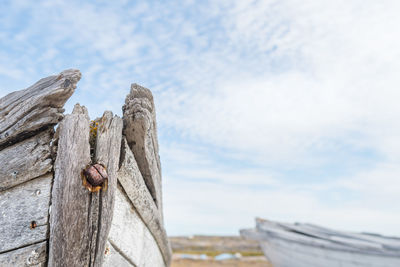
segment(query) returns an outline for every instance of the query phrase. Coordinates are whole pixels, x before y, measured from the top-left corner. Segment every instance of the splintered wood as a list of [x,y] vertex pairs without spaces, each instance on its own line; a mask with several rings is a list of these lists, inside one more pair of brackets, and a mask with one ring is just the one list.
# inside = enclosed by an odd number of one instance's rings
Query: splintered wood
[[81,76],[79,70],[66,70],[59,74],[42,79],[27,89],[11,93],[0,99],[0,160],[1,164],[0,175],[0,266],[46,266],[47,257],[47,244],[49,228],[49,211],[51,199],[51,187],[53,179],[52,141],[54,133],[53,126],[63,118],[63,105],[73,93]]
[[[64,117],[63,105],[73,93],[81,76],[79,70],[66,70],[59,74],[42,79],[29,88],[12,93],[0,99],[0,160],[2,164],[0,171],[0,266],[165,266],[169,266],[171,259],[171,250],[163,223],[161,179],[161,168],[158,149],[156,118],[153,97],[150,91],[134,83],[124,105],[122,119],[106,110],[101,118],[91,121],[84,106],[76,104],[72,113]],[[97,181],[85,175],[98,175],[101,183],[95,184],[96,190],[87,185]],[[53,127],[58,124],[56,132]],[[83,171],[91,169],[91,173]]]

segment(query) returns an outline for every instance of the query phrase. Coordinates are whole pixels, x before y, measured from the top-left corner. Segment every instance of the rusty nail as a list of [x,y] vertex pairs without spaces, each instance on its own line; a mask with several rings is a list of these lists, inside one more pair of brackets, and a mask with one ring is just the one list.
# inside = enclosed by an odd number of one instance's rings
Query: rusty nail
[[31,221],[30,225],[30,229],[33,229],[37,227],[37,225],[36,221]]
[[108,181],[108,175],[106,171],[106,169],[104,165],[100,163],[97,163],[93,165],[89,165],[82,171],[82,175],[83,185],[91,192],[96,192],[103,188],[106,190]]

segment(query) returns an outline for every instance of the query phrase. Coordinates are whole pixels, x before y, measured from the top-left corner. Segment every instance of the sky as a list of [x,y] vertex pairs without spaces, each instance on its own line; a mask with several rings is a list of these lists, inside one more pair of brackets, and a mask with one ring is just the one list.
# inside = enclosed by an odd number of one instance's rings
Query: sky
[[308,222],[342,230],[374,232],[400,236],[400,34],[400,1],[394,0],[303,0],[255,1],[231,0],[209,1],[80,1],[40,0],[34,1],[6,0],[0,2],[0,96],[28,87],[41,78],[58,73],[65,69],[78,68],[83,75],[74,94],[66,105],[66,113],[71,112],[73,105],[78,102],[88,107],[91,118],[100,117],[105,109],[121,115],[121,107],[132,83],[137,83],[151,89],[155,97],[162,169],[165,224],[169,235],[215,234],[222,235],[238,234],[239,229],[253,227],[255,217],[288,222]]

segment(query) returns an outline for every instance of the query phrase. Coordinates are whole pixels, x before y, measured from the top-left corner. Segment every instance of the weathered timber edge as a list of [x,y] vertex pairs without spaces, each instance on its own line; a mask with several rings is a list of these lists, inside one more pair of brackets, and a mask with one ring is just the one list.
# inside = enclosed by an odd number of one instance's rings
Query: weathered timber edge
[[121,118],[117,116],[113,116],[112,112],[108,112],[106,111],[100,120],[97,132],[96,149],[96,162],[102,162],[107,166],[108,178],[108,190],[101,190],[99,196],[100,200],[99,207],[99,217],[97,238],[96,243],[95,260],[96,264],[93,266],[102,266],[104,255],[106,242],[110,229],[113,216],[115,192],[117,187],[117,173],[119,165],[119,160],[121,144],[123,123]]
[[126,139],[123,137],[121,153],[121,165],[118,174],[118,180],[123,188],[127,197],[136,209],[145,224],[156,240],[164,259],[165,263],[169,263],[171,260],[171,254],[172,254],[168,238],[160,217],[158,209],[154,202],[150,193],[144,181],[133,154],[127,143]]
[[63,105],[72,94],[81,76],[79,70],[65,70],[59,74],[42,79],[26,89],[11,93],[0,99],[0,160],[2,167],[0,171],[0,266],[47,266],[47,244],[49,228],[49,211],[52,179],[53,181],[52,141],[54,132],[53,125],[57,124],[63,117]]
[[5,168],[0,168],[0,191],[3,191],[9,188],[30,180],[52,171],[53,163],[51,157],[51,147],[50,143],[54,133],[53,129],[49,129],[11,146],[7,147],[0,151],[0,163],[7,163]]
[[58,127],[59,138],[58,143],[57,156],[54,167],[55,173],[52,192],[52,204],[50,218],[49,264],[49,266],[89,266],[90,248],[89,244],[91,223],[90,196],[82,185],[80,177],[82,169],[90,162],[89,131],[89,117],[86,108],[75,105],[73,113],[65,117]]
[[[111,266],[117,262],[126,262],[133,266],[169,266],[171,259],[171,250],[163,223],[161,179],[161,166],[158,151],[157,128],[154,101],[150,90],[133,83],[125,102],[122,119],[107,110],[101,118],[94,120],[99,124],[94,127],[84,106],[75,105],[73,113],[64,117],[63,105],[73,93],[81,76],[79,70],[66,70],[59,74],[42,79],[27,89],[11,93],[0,99],[0,160],[4,167],[0,171],[0,256],[0,265],[53,266]],[[82,178],[82,171],[87,165],[101,162],[106,167],[108,175],[107,184],[98,192],[89,192],[84,185]],[[110,237],[111,232],[118,235],[122,220],[124,229],[130,232],[125,236],[133,238],[136,248],[140,247],[142,252],[128,251],[134,247],[121,248],[121,243]],[[118,208],[122,208],[129,214],[128,219],[121,217],[121,213],[114,210],[116,193],[118,197]],[[110,250],[113,257],[105,257]],[[129,243],[129,239],[124,238],[125,245]],[[53,128],[58,122],[57,133]],[[133,229],[129,224],[136,225]]]
[[33,135],[38,131],[49,126],[57,124],[63,117],[64,108],[62,108],[67,100],[72,95],[81,76],[79,70],[70,69],[62,72],[58,75],[51,76],[40,80],[29,88],[19,91],[13,92],[0,99],[0,149],[22,140]]
[[[129,146],[134,154],[140,171],[154,201],[160,211],[162,211],[162,199],[161,176],[161,166],[159,156],[155,107],[153,97],[150,90],[136,84],[132,84],[130,93],[127,96],[123,107],[124,133]],[[162,219],[162,212],[159,213]]]

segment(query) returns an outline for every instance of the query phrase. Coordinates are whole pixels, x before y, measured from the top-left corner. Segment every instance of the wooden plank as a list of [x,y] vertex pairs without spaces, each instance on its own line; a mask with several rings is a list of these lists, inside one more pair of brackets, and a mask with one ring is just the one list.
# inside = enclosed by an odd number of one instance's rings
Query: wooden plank
[[39,243],[35,244],[25,247],[0,254],[0,266],[19,266],[40,267],[45,267],[47,258],[46,251],[47,253],[47,242],[46,241]]
[[160,212],[161,220],[162,218],[162,201],[161,178],[161,166],[158,151],[159,153],[157,134],[156,116],[154,103],[152,94],[150,90],[136,84],[132,84],[130,93],[126,98],[123,108],[124,134],[134,155],[145,182]]
[[59,75],[51,76],[40,80],[29,88],[19,91],[13,92],[0,99],[0,149],[22,140],[33,135],[38,131],[45,128],[58,123],[63,117],[63,106],[67,100],[73,93],[77,83],[81,76],[79,70],[71,70],[62,71]]
[[96,144],[96,162],[104,163],[107,168],[108,180],[108,189],[100,191],[99,214],[98,231],[97,235],[95,255],[92,258],[96,260],[94,266],[101,266],[104,258],[105,245],[110,229],[113,216],[114,202],[114,196],[117,185],[117,173],[119,165],[122,131],[123,124],[122,119],[117,116],[113,116],[112,112],[106,111],[103,116],[99,121]]
[[82,184],[81,172],[91,161],[89,139],[89,119],[86,108],[76,105],[72,114],[66,116],[59,126],[59,133],[58,150],[55,165],[55,176],[53,188],[51,221],[49,255],[49,266],[101,266],[104,257],[105,245],[112,220],[114,192],[117,180],[116,173],[118,168],[122,133],[122,120],[110,112],[106,112],[99,122],[97,136],[95,161],[101,162],[107,167],[108,179],[108,187],[98,192],[89,192]]
[[52,204],[50,218],[49,262],[49,266],[88,266],[90,254],[90,230],[91,224],[90,211],[90,194],[87,189],[82,186],[81,172],[90,161],[89,130],[89,118],[86,108],[76,104],[72,114],[66,116],[59,126],[59,135],[57,156],[54,167],[55,171],[52,194]]
[[116,249],[108,240],[106,243],[105,257],[103,265],[105,267],[109,266],[110,267],[116,267],[114,266],[123,267],[137,267],[134,263],[129,261],[129,259],[124,256],[118,251]]
[[110,233],[108,238],[110,243],[124,256],[137,266],[169,266],[164,263],[163,257],[156,241],[142,220],[130,201],[124,193],[122,187],[118,186],[115,196],[115,203],[114,216]]
[[171,251],[168,238],[161,219],[160,214],[144,181],[133,154],[129,147],[125,138],[123,137],[121,155],[121,166],[118,172],[118,179],[126,194],[147,227],[154,237],[163,255],[165,261],[168,265],[171,260]]
[[2,168],[0,168],[0,191],[1,191],[45,174],[51,171],[52,167],[51,150],[50,144],[53,134],[53,129],[49,129],[19,143],[15,144],[0,151],[0,161],[2,164]]
[[19,185],[8,190],[0,192],[0,253],[6,251],[15,249],[35,243],[46,240],[48,229],[48,213],[50,201],[50,195],[52,178],[52,174],[49,174]]
[[113,218],[112,225],[108,238],[111,243],[121,251],[132,262],[137,265],[140,257],[142,253],[143,245],[143,234],[145,226],[138,216],[138,215],[134,210],[128,199],[124,195],[121,188],[118,187],[115,197],[115,205],[114,214]]
[[143,249],[141,257],[138,266],[148,267],[161,266],[169,266],[169,262],[168,264],[165,263],[163,258],[161,252],[157,246],[157,244],[154,239],[153,235],[148,231],[144,231],[143,244]]

